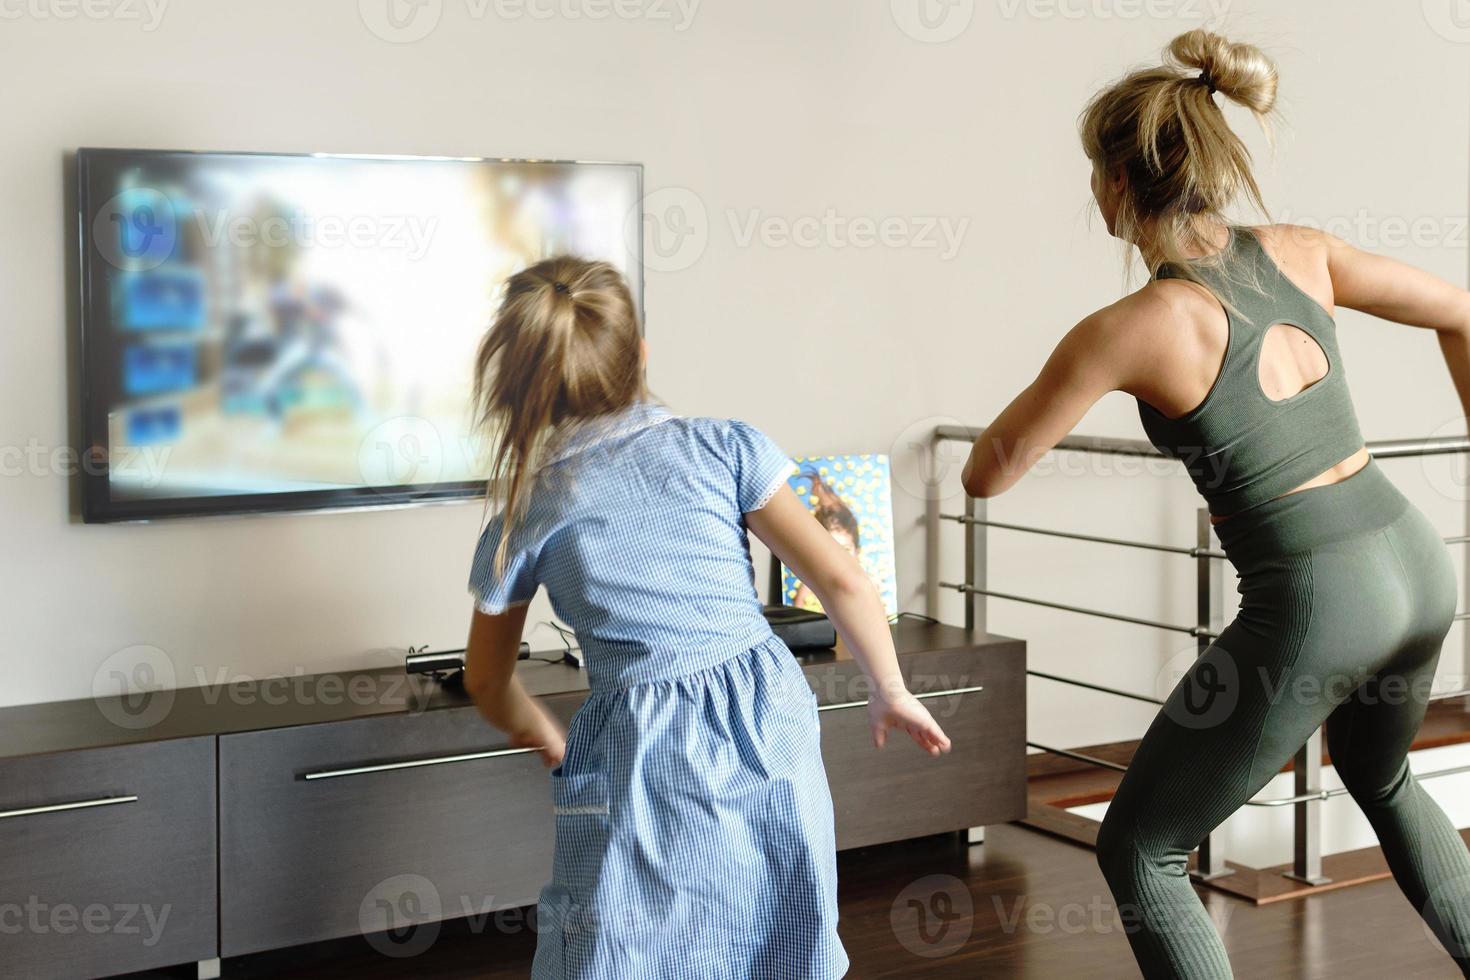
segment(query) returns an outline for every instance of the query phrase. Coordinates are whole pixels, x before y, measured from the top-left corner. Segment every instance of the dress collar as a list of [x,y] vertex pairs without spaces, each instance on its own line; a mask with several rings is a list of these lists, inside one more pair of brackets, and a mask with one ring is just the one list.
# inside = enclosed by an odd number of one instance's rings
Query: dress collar
[[640,401],[620,410],[604,415],[562,424],[550,436],[542,454],[541,466],[550,466],[612,440],[625,438],[676,417],[664,407],[652,401]]

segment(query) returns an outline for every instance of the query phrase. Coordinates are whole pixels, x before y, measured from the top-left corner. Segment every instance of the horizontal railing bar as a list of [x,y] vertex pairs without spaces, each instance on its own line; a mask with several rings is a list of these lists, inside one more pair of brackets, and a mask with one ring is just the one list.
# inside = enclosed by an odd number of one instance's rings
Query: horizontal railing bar
[[1444,538],[1445,544],[1449,545],[1470,544],[1470,536],[1456,536]]
[[[1299,794],[1289,797],[1246,802],[1251,806],[1274,807],[1290,805],[1306,802],[1319,801],[1350,794],[1349,790],[1344,787]],[[1414,778],[1419,781],[1470,772],[1470,765],[1463,765],[1449,768],[1418,773],[1413,773]]]
[[1198,638],[1215,639],[1219,635],[1197,626],[1185,626],[1080,607],[1044,600],[977,588],[963,584],[940,582],[939,587],[969,594],[973,594],[1023,603],[1169,631],[1182,633]]
[[1470,437],[1455,436],[1446,437],[1415,439],[1387,440],[1367,443],[1367,449],[1375,458],[1386,459],[1455,454],[1470,451]]
[[[1350,794],[1347,788],[1334,788],[1299,794],[1289,797],[1246,801],[1246,806],[1277,807],[1324,800]],[[1128,772],[1126,766],[1084,754],[1035,742],[1027,741],[1027,746],[1041,751],[1122,773]],[[1470,764],[1444,769],[1414,774],[1416,780],[1425,780],[1470,772]]]
[[[1371,441],[1366,443],[1366,448],[1375,458],[1384,459],[1465,453],[1470,451],[1470,437],[1453,436],[1449,437]],[[1083,452],[1105,455],[1166,458],[1152,444],[1144,440],[1109,437],[1071,435],[1064,438],[1055,446],[1057,450]],[[943,441],[974,441],[984,434],[985,429],[981,427],[950,425],[942,425],[935,428],[934,438]]]
[[[1247,801],[1245,805],[1261,807],[1277,807],[1324,800],[1350,794],[1348,788],[1333,788],[1298,794],[1288,797]],[[1048,754],[1052,754],[1126,774],[1129,767],[1077,752],[1027,740],[1027,746]],[[1414,774],[1416,780],[1432,779],[1459,774],[1470,773],[1470,764]]]
[[1028,741],[1027,745],[1043,752],[1060,756],[1120,772],[1127,772],[1127,767],[1122,765],[1083,754],[1064,749],[1049,746],[1039,743]]
[[1206,557],[1223,559],[1228,557],[1220,551],[1133,541],[1125,539],[1097,536],[974,518],[958,514],[941,514],[940,519],[963,524],[981,526],[1101,544],[1120,546],[1174,554],[1194,558]]
[[1033,669],[1028,669],[1026,674],[1057,682],[1145,702],[1160,706],[1164,704],[1164,700],[1135,693],[1049,673]]

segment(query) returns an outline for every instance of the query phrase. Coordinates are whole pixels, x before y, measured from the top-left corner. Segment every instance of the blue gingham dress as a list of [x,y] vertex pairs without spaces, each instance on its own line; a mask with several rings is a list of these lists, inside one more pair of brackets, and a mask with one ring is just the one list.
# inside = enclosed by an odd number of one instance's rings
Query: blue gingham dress
[[470,583],[480,611],[494,615],[529,599],[544,584],[558,616],[575,630],[584,655],[591,694],[570,725],[564,763],[551,773],[556,825],[553,879],[541,894],[533,978],[593,980],[736,980],[841,977],[849,964],[837,935],[836,878],[832,804],[820,754],[817,704],[799,666],[762,618],[743,515],[763,507],[794,470],[789,460],[765,435],[739,421],[679,417],[652,403],[642,404],[558,435],[545,455],[524,518],[512,529],[505,571],[496,575],[494,557],[504,526],[497,516],[479,541]]

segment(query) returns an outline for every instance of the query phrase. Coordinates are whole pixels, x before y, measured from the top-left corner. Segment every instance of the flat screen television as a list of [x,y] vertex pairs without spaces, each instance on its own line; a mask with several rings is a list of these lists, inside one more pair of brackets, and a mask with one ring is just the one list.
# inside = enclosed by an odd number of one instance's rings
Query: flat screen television
[[472,429],[472,358],[510,275],[547,256],[569,253],[608,260],[623,272],[642,308],[642,166],[541,161],[84,149],[77,155],[80,293],[83,518],[88,522],[135,521],[167,517],[393,506],[468,498],[484,492],[485,454]]

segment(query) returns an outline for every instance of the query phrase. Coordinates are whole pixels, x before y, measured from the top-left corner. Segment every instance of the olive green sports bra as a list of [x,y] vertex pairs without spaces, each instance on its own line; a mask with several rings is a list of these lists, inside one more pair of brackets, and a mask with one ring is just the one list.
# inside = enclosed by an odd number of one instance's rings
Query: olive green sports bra
[[[1220,374],[1202,403],[1187,415],[1170,419],[1140,400],[1140,416],[1147,436],[1162,453],[1182,461],[1214,516],[1235,515],[1295,490],[1361,450],[1364,443],[1349,392],[1332,316],[1284,275],[1249,228],[1232,228],[1225,264],[1231,269],[1228,279],[1219,268],[1202,264],[1194,271],[1225,302],[1229,333]],[[1258,369],[1263,341],[1270,328],[1279,324],[1293,325],[1308,334],[1323,350],[1329,364],[1326,376],[1300,393],[1280,401],[1272,401],[1261,388]],[[1160,269],[1157,278],[1182,278],[1168,264]]]

